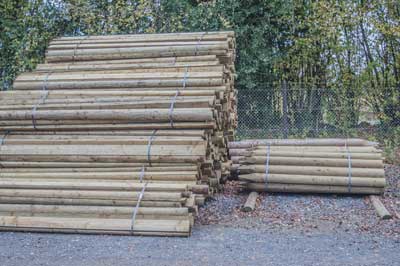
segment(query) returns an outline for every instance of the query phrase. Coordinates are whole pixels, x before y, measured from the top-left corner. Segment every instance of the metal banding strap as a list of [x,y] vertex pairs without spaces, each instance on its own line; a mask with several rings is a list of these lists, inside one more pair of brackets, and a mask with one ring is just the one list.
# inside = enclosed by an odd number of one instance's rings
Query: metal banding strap
[[142,199],[146,188],[148,183],[146,181],[143,186],[138,198],[137,201],[135,208],[132,214],[131,223],[131,229],[132,235],[134,232],[134,228],[136,220],[137,213],[140,205],[140,203]]
[[[176,100],[180,93],[180,89],[178,88],[171,102],[168,117],[169,115],[170,125],[172,129],[174,127],[173,118],[173,113],[174,107]],[[186,88],[186,84],[188,76],[188,66],[186,66],[185,69],[184,75],[182,83],[182,89],[184,89]]]
[[265,186],[267,189],[268,185],[269,170],[270,158],[270,148],[271,144],[269,142],[267,145],[267,155],[265,169]]
[[175,65],[177,61],[177,56],[175,56],[173,62],[171,64],[172,66],[176,66]]
[[151,149],[152,143],[156,135],[157,130],[153,130],[152,134],[149,138],[147,148],[147,158],[148,164],[151,166],[152,165],[151,160]]
[[142,183],[145,173],[145,167],[143,164],[141,170],[139,177],[139,179],[140,183]]
[[348,147],[347,143],[347,139],[345,142],[345,146],[347,154],[348,166],[348,192],[351,193],[352,189],[352,167],[351,158],[351,154]]
[[7,130],[4,134],[0,140],[0,149],[2,145],[4,145],[6,137],[10,134],[10,130]]
[[76,44],[73,52],[72,61],[75,62],[76,53],[77,49],[81,42],[81,41],[77,44]]
[[48,80],[49,76],[54,72],[51,71],[47,73],[43,82],[42,89],[43,91],[47,91]]
[[45,91],[44,95],[43,93],[38,103],[33,106],[31,114],[32,123],[35,130],[37,130],[36,121],[35,115],[37,110],[38,106],[44,103],[48,97],[49,93],[49,92],[47,89],[47,85],[49,76],[53,73],[49,71],[45,77],[42,88],[42,91]]
[[204,32],[200,37],[198,40],[198,41],[195,48],[195,56],[199,55],[198,54],[198,52],[199,46],[203,38],[207,33],[208,32]]
[[253,152],[255,145],[256,147],[258,146],[253,143],[255,142],[251,142],[250,146],[251,144],[251,148],[250,148]]
[[83,38],[75,45],[73,53],[72,61],[75,61],[76,53],[76,52],[78,48],[82,43],[83,41],[87,40],[90,36],[91,35],[87,35],[87,36]]
[[[10,134],[10,130],[7,130],[2,137],[0,143],[0,149],[1,151],[1,147],[4,145],[6,137]],[[5,168],[3,164],[2,164],[0,160],[0,168]]]

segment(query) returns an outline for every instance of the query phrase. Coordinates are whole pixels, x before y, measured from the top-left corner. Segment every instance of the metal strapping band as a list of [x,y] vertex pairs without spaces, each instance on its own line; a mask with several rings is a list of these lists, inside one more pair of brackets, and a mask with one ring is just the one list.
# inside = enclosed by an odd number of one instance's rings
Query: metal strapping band
[[75,62],[76,52],[78,48],[82,43],[83,41],[87,40],[90,36],[88,35],[84,38],[83,38],[76,44],[74,49],[72,61]]
[[175,65],[177,61],[177,56],[175,56],[173,61],[171,65],[174,66],[175,66]]
[[268,184],[269,170],[270,154],[270,148],[271,144],[269,143],[268,142],[267,149],[267,155],[265,169],[266,167],[265,172],[265,185],[267,189]]
[[[10,134],[10,130],[7,130],[1,139],[0,146],[0,151],[1,149],[1,148],[4,144],[6,137]],[[4,166],[1,162],[0,160],[0,168],[5,168]]]
[[203,38],[207,33],[208,32],[204,32],[200,37],[196,45],[195,50],[195,56],[199,55],[198,54],[198,49],[201,42]]
[[10,130],[7,130],[1,139],[0,145],[0,149],[2,145],[4,145],[5,140],[8,135],[10,134]]
[[148,182],[144,183],[143,187],[140,193],[134,210],[132,215],[131,224],[131,229],[132,235],[134,231],[134,227],[136,220],[137,213],[140,205],[140,203],[142,199],[146,188],[148,183],[146,183]]
[[144,177],[145,171],[145,167],[143,164],[141,170],[139,177],[140,184],[141,183],[142,183]]
[[[172,114],[173,115],[174,106],[176,101],[176,100],[180,93],[180,89],[178,88],[173,98],[172,99],[170,106],[169,113],[168,117],[169,115],[170,125],[172,129],[174,126]],[[186,84],[188,76],[188,66],[186,66],[184,75],[182,83],[182,89],[184,89],[186,88]]]
[[44,80],[43,86],[42,87],[42,91],[45,91],[45,95],[44,93],[39,100],[39,102],[33,106],[31,114],[32,123],[35,130],[37,130],[36,121],[35,115],[37,110],[38,106],[44,103],[48,97],[49,93],[49,92],[47,89],[48,78],[52,73],[53,72],[48,72]]
[[352,189],[352,167],[351,158],[351,154],[348,147],[347,143],[347,139],[345,142],[345,146],[347,154],[348,166],[348,192],[351,193]]
[[43,91],[47,91],[48,80],[49,76],[52,74],[52,71],[51,71],[47,73],[43,82],[42,89]]
[[157,130],[153,130],[152,134],[149,139],[148,141],[147,150],[147,158],[148,164],[151,166],[152,165],[151,160],[151,149],[152,143],[156,135]]

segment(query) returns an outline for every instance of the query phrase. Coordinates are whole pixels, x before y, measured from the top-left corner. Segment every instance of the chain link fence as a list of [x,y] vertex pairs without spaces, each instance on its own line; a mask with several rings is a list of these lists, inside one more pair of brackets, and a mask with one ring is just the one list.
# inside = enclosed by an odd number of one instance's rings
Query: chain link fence
[[[379,110],[375,110],[366,100],[362,93],[358,93],[350,97],[345,92],[333,89],[322,89],[317,87],[288,85],[282,84],[275,86],[267,86],[263,89],[243,89],[238,91],[238,114],[239,118],[236,139],[275,138],[307,138],[330,137],[359,137],[380,142],[390,153],[397,153],[400,141],[400,110],[398,105],[392,106],[384,106]],[[388,156],[399,156],[394,154]]]

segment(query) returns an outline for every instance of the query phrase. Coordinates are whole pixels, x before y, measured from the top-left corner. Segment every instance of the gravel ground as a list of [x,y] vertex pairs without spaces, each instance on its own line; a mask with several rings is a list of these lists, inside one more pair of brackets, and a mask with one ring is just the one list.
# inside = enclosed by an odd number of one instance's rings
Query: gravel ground
[[351,230],[360,233],[366,233],[390,237],[400,238],[400,217],[396,217],[400,212],[400,167],[387,165],[385,171],[388,184],[385,194],[381,199],[390,212],[395,215],[393,220],[381,220],[377,215],[368,197],[362,196],[312,195],[290,194],[270,194],[264,193],[259,197],[256,210],[250,213],[245,213],[240,210],[246,199],[248,194],[239,192],[235,182],[228,182],[223,193],[216,195],[200,212],[198,223],[203,225],[216,224],[245,228],[267,227],[271,229],[292,228],[305,232],[315,231],[347,231]]
[[[87,265],[249,265],[400,265],[400,220],[397,216],[391,220],[382,221],[377,216],[367,197],[353,197],[328,195],[262,194],[258,202],[256,211],[252,213],[244,213],[239,210],[245,201],[247,194],[239,192],[234,182],[229,182],[225,187],[224,192],[217,195],[202,208],[190,238],[125,237],[117,236],[45,234],[13,233],[0,233],[0,266],[72,265],[76,266]],[[382,200],[393,214],[400,212],[400,167],[386,165],[386,173],[389,186]]]
[[361,236],[350,232],[343,232],[336,234],[318,233],[306,234],[292,230],[249,229],[228,227],[217,225],[207,226],[197,225],[191,238],[165,238],[101,236],[46,234],[5,233],[0,235],[0,259],[1,265],[11,266],[32,265],[82,266],[135,265],[157,266],[188,265],[268,265],[327,265],[332,266],[341,265],[399,265],[399,241],[380,237]]

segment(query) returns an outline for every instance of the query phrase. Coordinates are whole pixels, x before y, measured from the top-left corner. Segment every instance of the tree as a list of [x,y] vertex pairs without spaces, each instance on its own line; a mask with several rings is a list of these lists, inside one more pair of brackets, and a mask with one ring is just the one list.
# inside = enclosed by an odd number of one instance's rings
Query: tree
[[0,84],[1,88],[6,90],[11,88],[13,81],[18,73],[24,71],[33,69],[37,63],[43,60],[45,50],[47,45],[50,40],[61,33],[60,26],[63,22],[61,11],[59,4],[49,1],[38,0],[34,1],[22,1],[14,0],[12,1],[2,1],[0,5]]

